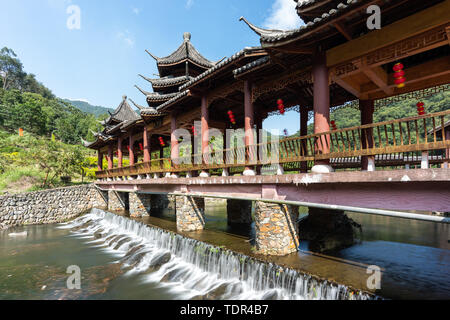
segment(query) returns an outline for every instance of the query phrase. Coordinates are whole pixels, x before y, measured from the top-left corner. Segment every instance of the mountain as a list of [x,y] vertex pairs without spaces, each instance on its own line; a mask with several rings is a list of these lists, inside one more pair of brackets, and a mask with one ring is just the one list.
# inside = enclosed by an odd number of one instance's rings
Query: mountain
[[102,107],[103,106],[95,106],[85,101],[77,100],[63,99],[64,101],[69,103],[71,104],[78,109],[86,113],[92,114],[98,117],[98,116],[106,114],[108,114],[108,110],[113,113],[114,109]]

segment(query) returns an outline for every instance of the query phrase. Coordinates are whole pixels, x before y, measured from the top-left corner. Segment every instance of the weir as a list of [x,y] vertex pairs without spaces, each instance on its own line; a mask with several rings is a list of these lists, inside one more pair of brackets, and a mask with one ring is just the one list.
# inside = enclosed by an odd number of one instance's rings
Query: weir
[[83,236],[91,236],[98,239],[90,243],[94,245],[105,245],[120,255],[120,262],[123,268],[129,272],[148,274],[148,281],[166,284],[176,289],[182,299],[293,299],[362,300],[378,298],[372,294],[329,281],[320,279],[293,269],[266,262],[192,239],[108,212],[94,208],[89,214],[83,216],[64,226]]

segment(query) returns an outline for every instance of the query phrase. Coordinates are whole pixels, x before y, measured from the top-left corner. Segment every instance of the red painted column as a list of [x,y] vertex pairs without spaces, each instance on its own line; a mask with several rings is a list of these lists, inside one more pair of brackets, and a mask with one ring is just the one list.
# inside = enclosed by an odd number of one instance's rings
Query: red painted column
[[[254,107],[252,99],[252,83],[247,80],[244,83],[244,108],[245,118],[244,122],[245,130],[245,144],[247,152],[247,159],[246,159],[248,163],[255,163],[255,150],[253,150],[254,140],[253,130],[254,128]],[[244,175],[255,175],[255,173],[250,166],[246,166],[244,173]]]
[[109,170],[113,169],[113,161],[114,157],[113,152],[113,145],[111,144],[109,145],[108,146],[108,168]]
[[123,167],[123,154],[122,147],[123,141],[122,137],[119,137],[118,140],[118,146],[117,150],[118,158],[118,167],[121,168]]
[[134,146],[134,139],[132,134],[130,134],[129,139],[129,165],[132,166],[135,164]]
[[143,132],[143,152],[144,162],[150,162],[151,160],[150,147],[151,149],[150,143],[150,139],[147,128],[148,127],[144,127]]
[[103,154],[99,149],[98,152],[98,171],[103,171]]
[[[369,124],[373,123],[374,101],[372,100],[359,100],[360,109],[361,115],[361,125]],[[362,145],[363,149],[373,148],[373,129],[371,128],[369,129],[363,129],[361,133]],[[374,166],[374,160],[375,160],[374,156],[361,156],[361,169],[365,171],[369,170],[373,172]],[[369,163],[371,164],[369,167]]]
[[[314,133],[317,134],[329,131],[330,100],[329,77],[328,69],[326,63],[326,54],[322,51],[317,51],[314,57],[312,74],[313,72],[314,90]],[[315,141],[315,151],[316,155],[329,153],[330,149],[330,136],[326,135]],[[313,171],[317,172],[327,170],[325,167],[320,168],[316,166],[329,166],[329,159],[324,160],[315,160],[315,167]]]
[[178,141],[176,137],[175,132],[177,128],[177,120],[175,115],[173,114],[171,114],[171,155],[172,165],[176,166],[176,162],[175,164],[174,161],[179,158],[179,146]]
[[[300,107],[300,136],[305,136],[309,133],[307,131],[308,121],[308,111],[309,110],[304,107]],[[300,172],[303,173],[307,173],[308,166],[307,165],[307,161],[302,161],[300,164]],[[301,143],[303,151],[302,155],[306,156],[307,154],[307,140],[302,140]]]
[[[201,145],[202,147],[203,163],[208,165],[209,161],[209,154],[208,156],[209,148],[209,132],[208,134],[209,126],[209,114],[207,97],[203,96],[201,100],[201,137],[202,141]],[[200,175],[201,177],[205,177],[209,176],[208,172],[204,170],[203,169]]]

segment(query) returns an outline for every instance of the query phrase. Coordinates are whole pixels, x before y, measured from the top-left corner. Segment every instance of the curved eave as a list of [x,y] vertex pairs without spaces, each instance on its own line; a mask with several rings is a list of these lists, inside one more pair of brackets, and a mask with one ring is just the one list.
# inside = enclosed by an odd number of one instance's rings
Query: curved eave
[[[347,4],[339,3],[337,7],[328,11],[327,13],[323,13],[321,17],[317,17],[312,21],[296,29],[281,32],[278,30],[272,30],[272,31],[264,29],[265,31],[261,36],[260,41],[263,48],[271,48],[283,46],[310,36],[315,33],[322,31],[323,29],[328,28],[330,23],[331,23],[342,15],[353,10],[358,11],[370,0],[347,0]],[[255,32],[254,28],[250,28]]]
[[154,79],[148,78],[142,75],[138,75],[141,77],[152,84],[153,88],[161,89],[168,88],[179,85],[181,85],[191,80],[192,78],[188,76],[184,76],[171,78],[166,78]]
[[244,75],[251,72],[259,69],[271,63],[270,57],[269,56],[265,56],[265,57],[260,58],[249,63],[241,67],[234,70],[233,71],[234,76],[237,77]]

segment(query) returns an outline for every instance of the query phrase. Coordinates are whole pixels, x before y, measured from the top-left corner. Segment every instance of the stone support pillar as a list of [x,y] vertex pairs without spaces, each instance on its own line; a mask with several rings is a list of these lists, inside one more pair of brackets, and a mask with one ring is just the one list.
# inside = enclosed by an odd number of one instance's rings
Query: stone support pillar
[[255,217],[256,243],[257,253],[268,255],[286,255],[297,251],[299,244],[297,227],[298,207],[293,206],[268,203],[257,201],[255,203]]
[[145,194],[133,193],[129,193],[129,206],[130,216],[133,217],[139,217],[148,216],[150,215],[151,203],[151,195]]
[[205,223],[205,215],[204,217],[205,202],[203,198],[195,198],[187,196],[176,196],[176,212],[177,230],[183,232],[188,231],[203,230]]
[[251,224],[252,220],[252,214],[251,216],[252,208],[252,201],[243,200],[227,199],[227,215],[228,225],[239,224]]
[[108,193],[108,210],[113,211],[123,211],[128,209],[128,194],[123,192],[118,192],[113,190],[109,190]]

